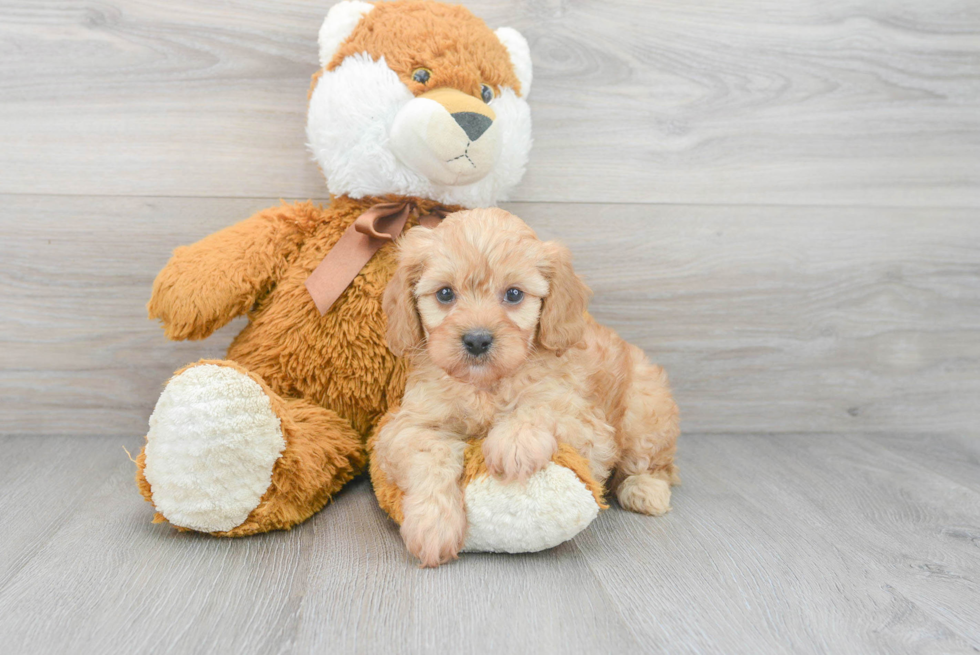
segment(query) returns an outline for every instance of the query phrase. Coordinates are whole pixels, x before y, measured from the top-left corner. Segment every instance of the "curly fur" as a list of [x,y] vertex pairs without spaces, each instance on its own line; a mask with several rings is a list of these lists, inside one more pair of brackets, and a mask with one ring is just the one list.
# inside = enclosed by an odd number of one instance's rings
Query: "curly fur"
[[[500,209],[462,211],[448,217],[438,229],[413,228],[401,244],[399,269],[385,294],[384,307],[389,316],[388,341],[411,357],[411,369],[402,405],[387,417],[373,446],[379,472],[400,490],[402,535],[409,550],[426,566],[436,566],[457,556],[466,528],[461,484],[467,440],[480,438],[487,468],[504,481],[523,481],[549,463],[561,446],[569,446],[588,461],[590,475],[602,484],[615,469],[618,500],[626,509],[659,515],[669,510],[670,484],[678,482],[674,460],[680,420],[663,368],[650,364],[641,350],[629,344],[585,314],[590,292],[573,270],[569,250],[553,242],[542,243],[521,220]],[[473,330],[489,331],[494,341],[485,355],[468,354],[461,337]],[[523,301],[511,303],[505,301],[508,288],[523,290]],[[455,293],[452,302],[440,302],[435,293],[446,286]]]

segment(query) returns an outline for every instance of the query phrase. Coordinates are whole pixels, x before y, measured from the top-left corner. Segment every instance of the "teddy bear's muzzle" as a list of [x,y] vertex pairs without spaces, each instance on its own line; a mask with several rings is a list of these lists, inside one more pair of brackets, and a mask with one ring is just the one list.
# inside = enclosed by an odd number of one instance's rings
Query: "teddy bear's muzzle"
[[390,131],[390,146],[400,161],[435,184],[450,186],[471,184],[485,177],[496,164],[500,151],[499,127],[493,109],[481,100],[452,88],[439,88],[421,95],[408,102],[397,114]]

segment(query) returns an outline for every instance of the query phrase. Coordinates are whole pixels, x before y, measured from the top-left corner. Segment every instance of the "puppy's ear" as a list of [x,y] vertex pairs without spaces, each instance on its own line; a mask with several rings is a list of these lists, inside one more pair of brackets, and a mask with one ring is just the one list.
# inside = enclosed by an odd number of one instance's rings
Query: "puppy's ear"
[[428,240],[422,232],[429,232],[426,228],[417,227],[408,231],[400,240],[399,253],[399,264],[385,291],[383,298],[383,309],[387,317],[387,342],[390,350],[397,356],[402,356],[421,345],[424,337],[422,328],[415,301],[414,288],[422,272],[425,246]]
[[583,337],[586,324],[585,314],[591,295],[591,291],[573,270],[571,253],[566,247],[555,242],[544,243],[546,254],[546,263],[543,269],[544,274],[549,283],[549,294],[543,301],[543,306],[539,323],[538,342],[544,348],[557,352],[559,355],[579,342]]

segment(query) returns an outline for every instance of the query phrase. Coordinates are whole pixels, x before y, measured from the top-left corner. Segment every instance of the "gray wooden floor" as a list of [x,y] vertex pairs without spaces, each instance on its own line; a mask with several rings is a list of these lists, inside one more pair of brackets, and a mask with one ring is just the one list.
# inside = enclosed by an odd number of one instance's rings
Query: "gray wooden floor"
[[132,468],[118,438],[2,438],[0,452],[6,473],[0,481],[0,626],[4,653],[350,653],[630,653],[634,652],[953,653],[980,651],[980,442],[969,438],[879,435],[741,435],[694,435],[684,443],[682,463],[685,483],[676,493],[671,514],[658,520],[611,508],[577,538],[552,551],[524,556],[470,555],[437,570],[417,569],[363,479],[353,484],[319,515],[293,531],[240,540],[220,540],[150,524],[150,507],[132,492]]
[[149,524],[150,508],[137,496],[123,447],[138,448],[153,404],[169,374],[190,360],[219,356],[243,323],[238,320],[203,343],[168,343],[143,309],[153,278],[172,250],[284,199],[325,199],[325,185],[303,144],[307,86],[315,65],[317,28],[332,0],[0,0],[0,653],[611,652],[835,653],[976,652],[980,649],[980,68],[980,4],[973,0],[721,0],[467,0],[491,26],[512,25],[528,36],[536,71],[531,101],[535,141],[527,176],[508,206],[547,237],[567,241],[596,296],[592,312],[667,367],[684,417],[680,456],[684,480],[667,518],[651,520],[612,508],[576,540],[547,553],[523,556],[471,555],[436,571],[417,570],[363,480],[350,486],[329,508],[292,532],[226,542]]

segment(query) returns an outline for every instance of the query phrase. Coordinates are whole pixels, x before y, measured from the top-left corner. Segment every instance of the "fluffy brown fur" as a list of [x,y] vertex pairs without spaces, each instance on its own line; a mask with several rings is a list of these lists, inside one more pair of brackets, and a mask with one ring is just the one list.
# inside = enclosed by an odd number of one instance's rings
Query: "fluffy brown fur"
[[[365,52],[376,60],[383,56],[387,64],[416,95],[442,87],[452,88],[479,98],[481,84],[489,84],[497,94],[503,84],[521,93],[520,84],[513,70],[507,50],[482,21],[462,6],[412,0],[376,3],[374,8],[358,25],[327,66],[330,71],[351,54]],[[412,80],[412,72],[420,67],[424,67],[431,71],[431,77],[424,85]]]
[[[478,438],[488,471],[506,481],[523,481],[550,462],[563,444],[587,459],[591,476],[602,483],[616,470],[615,486],[619,502],[628,509],[656,516],[669,511],[670,485],[677,481],[674,459],[680,419],[663,368],[650,364],[643,353],[585,314],[590,291],[573,271],[569,250],[555,243],[542,243],[520,219],[500,209],[459,211],[434,230],[414,228],[402,240],[399,268],[385,294],[385,309],[389,317],[388,340],[393,351],[411,355],[412,365],[403,402],[379,430],[373,453],[380,474],[401,490],[401,532],[408,548],[426,566],[435,566],[456,556],[464,540],[466,525],[461,480],[465,477],[467,440]],[[462,337],[477,331],[488,332],[494,340],[485,354],[468,353]],[[509,288],[521,291],[520,301],[508,301]],[[451,289],[452,301],[438,298],[440,289]]]
[[[178,248],[156,280],[148,307],[150,317],[162,320],[167,336],[173,339],[203,339],[236,316],[247,312],[251,321],[230,345],[226,360],[198,362],[226,365],[247,374],[262,386],[280,419],[287,446],[274,468],[272,485],[245,523],[220,536],[238,536],[291,527],[317,512],[340,487],[365,467],[365,439],[392,402],[398,401],[404,387],[406,364],[390,352],[385,344],[386,322],[379,300],[397,264],[394,249],[386,245],[377,253],[325,316],[320,316],[303,283],[348,226],[367,208],[394,198],[369,198],[354,200],[342,196],[325,209],[307,202],[271,208],[187,247]],[[137,457],[137,482],[143,496],[152,502],[152,491],[143,474],[145,456]],[[415,198],[423,213],[435,208],[435,202]]]

